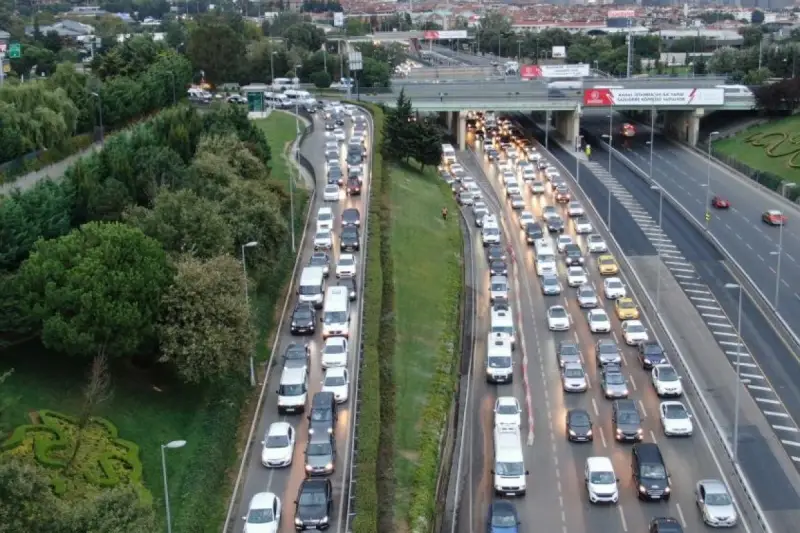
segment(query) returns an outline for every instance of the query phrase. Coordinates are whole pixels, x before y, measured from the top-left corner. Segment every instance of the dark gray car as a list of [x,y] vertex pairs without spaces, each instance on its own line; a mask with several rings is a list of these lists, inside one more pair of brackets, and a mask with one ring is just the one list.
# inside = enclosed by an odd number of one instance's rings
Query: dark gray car
[[575,363],[579,364],[582,363],[581,358],[581,354],[578,346],[575,342],[569,341],[562,341],[558,343],[557,354],[559,364],[562,368],[567,363]]
[[310,411],[308,415],[309,423],[309,434],[320,433],[330,435],[333,433],[337,419],[337,406],[333,392],[319,392],[313,395]]
[[305,467],[306,475],[313,476],[328,475],[333,473],[335,467],[336,453],[335,439],[332,435],[320,432],[311,435],[307,444],[305,452]]
[[643,432],[641,418],[634,400],[630,399],[621,399],[613,401],[612,412],[612,423],[615,433],[615,439],[619,441],[625,441],[635,442],[643,440]]
[[582,251],[579,245],[575,244],[567,244],[564,249],[565,257],[565,262],[567,266],[582,266],[584,263],[584,259]]
[[619,348],[615,341],[608,339],[602,339],[597,341],[595,348],[595,355],[598,366],[603,366],[609,364],[621,364],[622,361]]

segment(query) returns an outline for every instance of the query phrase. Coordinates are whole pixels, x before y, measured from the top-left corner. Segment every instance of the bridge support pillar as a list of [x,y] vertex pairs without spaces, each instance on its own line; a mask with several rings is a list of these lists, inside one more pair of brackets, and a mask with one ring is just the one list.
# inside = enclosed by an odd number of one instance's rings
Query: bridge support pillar
[[685,111],[664,111],[664,125],[663,129],[667,136],[695,147],[698,140],[700,119],[704,114],[704,109],[700,108],[695,110]]
[[576,145],[580,134],[580,113],[577,109],[572,111],[552,111],[555,130],[562,139],[571,145]]
[[457,130],[456,134],[459,150],[462,151],[466,150],[466,135],[467,131],[466,120],[466,114],[461,112],[454,112],[458,119],[457,122]]

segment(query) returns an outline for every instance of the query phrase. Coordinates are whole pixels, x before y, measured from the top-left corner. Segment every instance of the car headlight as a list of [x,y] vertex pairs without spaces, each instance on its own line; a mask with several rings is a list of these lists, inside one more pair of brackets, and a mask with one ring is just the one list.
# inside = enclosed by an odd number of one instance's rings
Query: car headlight
[[593,433],[591,429],[589,429],[588,431],[587,429],[586,435],[588,436],[592,436]]
[[328,428],[328,433],[331,434],[333,433],[333,428],[331,427]]
[[320,521],[322,523],[327,523],[328,521],[328,516],[323,517]]
[[293,327],[297,327],[297,323],[293,321],[291,325]]
[[303,525],[303,520],[297,517],[296,517],[294,521],[296,525],[301,526]]
[[642,493],[646,493],[646,489],[645,486],[641,485],[639,485],[638,490]]
[[328,471],[332,471],[333,469],[333,465],[332,463],[328,463],[327,465],[326,463],[325,470]]
[[310,435],[314,434],[315,431],[314,428],[309,428],[308,432],[309,434]]
[[664,492],[664,493],[669,494],[671,491],[670,487],[669,486],[665,487]]
[[306,471],[309,472],[313,470],[313,467],[310,465],[306,465],[305,468]]
[[575,431],[570,429],[569,432],[569,433],[571,436],[575,436],[576,435]]
[[643,429],[639,428],[637,431],[638,436],[643,434]]
[[619,428],[618,427],[616,431],[617,435],[621,435],[622,434],[622,430]]

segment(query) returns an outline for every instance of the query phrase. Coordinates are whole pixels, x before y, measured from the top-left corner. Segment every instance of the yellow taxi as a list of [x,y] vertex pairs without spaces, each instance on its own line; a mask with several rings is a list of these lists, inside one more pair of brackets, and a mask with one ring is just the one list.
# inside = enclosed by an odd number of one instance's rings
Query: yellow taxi
[[638,308],[632,299],[627,297],[615,300],[615,312],[620,321],[631,320],[638,320],[640,315]]
[[615,259],[612,255],[602,255],[598,257],[597,262],[600,274],[605,276],[608,275],[613,275],[617,274],[619,270],[617,263]]

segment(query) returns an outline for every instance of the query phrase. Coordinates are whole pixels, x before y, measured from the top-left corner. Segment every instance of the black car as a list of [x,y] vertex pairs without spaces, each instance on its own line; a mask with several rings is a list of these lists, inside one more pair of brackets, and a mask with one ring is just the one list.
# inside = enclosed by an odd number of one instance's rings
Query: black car
[[349,208],[344,210],[341,214],[341,222],[344,227],[350,225],[358,227],[361,223],[360,214],[359,210],[356,208]]
[[564,248],[565,260],[566,266],[582,266],[584,263],[584,259],[582,251],[579,245],[572,243],[574,244],[567,244]]
[[612,423],[615,433],[615,440],[620,441],[636,442],[643,440],[643,431],[640,414],[634,400],[630,399],[620,399],[614,401],[612,405]]
[[351,196],[360,195],[361,193],[361,185],[362,185],[360,180],[356,178],[349,178],[347,182],[346,190],[346,194]]
[[638,497],[644,500],[669,500],[671,493],[669,475],[663,457],[657,444],[648,442],[634,445],[632,449],[632,470]]
[[349,153],[346,160],[348,165],[350,166],[361,165],[363,161],[363,158],[361,154]]
[[487,258],[490,263],[496,260],[505,261],[506,255],[504,249],[499,245],[492,245],[487,248]]
[[330,266],[330,258],[327,253],[318,251],[312,254],[309,260],[308,266],[316,266],[323,267],[324,276],[328,278]]
[[297,367],[308,366],[310,358],[310,348],[306,345],[291,342],[286,348],[283,355],[283,363],[285,367],[295,368]]
[[349,252],[358,251],[360,247],[359,236],[359,229],[355,226],[344,226],[342,229],[340,239],[340,250]]
[[667,362],[664,351],[658,342],[652,341],[646,341],[638,345],[638,356],[641,366],[645,369],[652,369],[655,365],[668,363]]
[[566,417],[567,437],[570,442],[588,442],[593,441],[593,425],[589,413],[583,409],[570,409],[567,413]]
[[680,523],[677,519],[670,517],[655,517],[650,521],[649,528],[647,533],[683,533],[683,529]]
[[563,219],[559,216],[553,216],[548,218],[546,222],[547,226],[548,232],[553,233],[560,233],[564,231],[564,223]]
[[502,276],[506,276],[508,272],[506,263],[502,260],[496,259],[498,260],[492,260],[489,265],[490,275],[493,276],[501,275]]
[[495,161],[499,158],[499,154],[496,149],[491,148],[486,151],[487,157],[490,161]]
[[349,294],[349,301],[355,301],[357,297],[357,286],[354,276],[349,278],[339,278],[337,285],[347,287]]
[[318,432],[333,434],[334,429],[338,418],[337,406],[333,392],[317,392],[312,398],[310,411],[307,417],[309,421],[309,434],[320,433]]
[[525,229],[526,240],[528,244],[534,244],[534,242],[544,236],[542,228],[539,223],[527,223]]
[[330,167],[328,170],[328,184],[336,184],[341,185],[343,181],[343,178],[341,170],[339,167]]
[[333,122],[329,121],[328,120],[325,124],[325,131],[333,131],[336,127],[336,126]]
[[300,531],[308,529],[314,529],[325,530],[329,528],[333,502],[332,485],[329,479],[310,478],[303,481],[299,489],[297,498],[295,502],[296,506],[295,515],[295,530]]
[[335,126],[339,127],[343,127],[345,124],[344,118],[342,116],[338,115],[337,115],[334,120],[334,122]]
[[308,334],[315,334],[316,318],[316,312],[312,303],[302,302],[297,304],[292,314],[291,329],[291,334],[295,335]]

